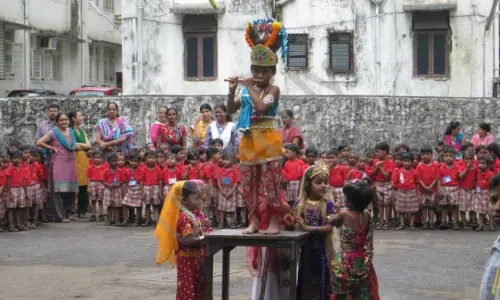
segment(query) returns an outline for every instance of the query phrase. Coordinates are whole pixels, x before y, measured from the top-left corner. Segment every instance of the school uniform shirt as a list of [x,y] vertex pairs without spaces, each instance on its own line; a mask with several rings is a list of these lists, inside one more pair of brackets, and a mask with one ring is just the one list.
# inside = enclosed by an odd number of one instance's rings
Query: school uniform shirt
[[38,162],[34,162],[35,166],[36,166],[39,183],[43,183],[48,177],[47,173],[46,175],[46,170],[44,165]]
[[330,178],[329,180],[330,186],[337,188],[343,187],[347,178],[347,171],[344,165],[340,164],[337,164],[337,165],[330,169]]
[[[475,188],[476,184],[476,179],[478,171],[477,167],[472,166],[474,167],[471,170],[467,171],[466,176],[461,179],[459,179],[459,187],[465,189],[471,189]],[[464,166],[459,168],[459,173],[462,173],[467,167],[465,164]]]
[[416,170],[414,169],[407,170],[403,168],[401,168],[394,171],[392,176],[393,186],[399,188],[397,189],[406,190],[415,190],[419,181],[419,178]]
[[[390,159],[386,158],[383,162],[382,166],[381,166],[385,171],[385,172],[389,173],[388,179],[385,178],[382,173],[381,170],[377,170],[377,171],[372,173],[372,176],[375,182],[384,182],[389,181],[391,180],[391,176],[395,167],[393,161]],[[374,159],[374,164],[373,169],[375,169],[376,165],[379,160],[380,159],[376,159],[375,161]]]
[[392,173],[391,176],[391,180],[393,184],[393,188],[395,189],[399,189],[399,175],[401,168],[394,168]]
[[478,171],[477,178],[476,187],[477,185],[477,192],[480,192],[484,190],[488,190],[490,181],[494,174],[491,170],[487,169],[486,170],[482,172],[480,171]]
[[21,167],[21,165],[20,164],[18,168],[12,165],[7,168],[5,172],[6,176],[10,178],[10,186],[14,188],[21,187],[25,186],[24,185],[24,181],[29,182],[30,178],[29,173],[25,171],[27,170],[25,168]]
[[[459,169],[463,170],[465,169],[467,165],[465,161],[462,159],[455,161],[455,164],[458,168],[459,166]],[[472,165],[475,167],[477,167],[477,159],[475,159],[472,161]]]
[[[429,186],[435,181],[435,180],[440,178],[440,164],[435,161],[433,161],[430,165],[426,165],[426,164],[422,162],[417,166],[416,171],[419,178],[423,183],[424,185]],[[437,192],[437,185],[435,185],[432,190],[433,193]],[[422,192],[425,190],[420,186],[418,191]]]
[[36,163],[30,163],[32,164],[28,164],[27,167],[29,169],[30,181],[26,183],[28,184],[26,185],[34,185],[40,183],[41,171]]
[[240,174],[238,169],[234,167],[232,167],[227,169],[223,168],[219,169],[216,176],[222,186],[226,186],[230,185],[232,186],[240,181]]
[[161,175],[161,180],[162,180],[164,185],[170,185],[175,184],[178,180],[178,175],[176,172],[175,166],[171,171],[168,167],[166,167],[162,170]]
[[[200,175],[199,177],[200,166],[201,165],[197,164],[189,170],[187,175],[187,179],[185,180],[195,180],[199,179]],[[183,171],[183,175],[190,166],[188,165],[186,165]]]
[[6,169],[0,169],[0,187],[5,187],[6,183],[7,176],[6,175]]
[[119,180],[118,178],[119,183],[124,183],[128,182],[128,178],[127,174],[128,172],[128,168],[122,167],[117,167],[117,168],[119,172]]
[[141,179],[141,174],[142,168],[138,167],[136,169],[128,168],[124,168],[121,175],[124,181],[124,182],[128,183],[129,186],[135,186],[139,184]]
[[459,170],[458,168],[454,163],[451,168],[446,165],[447,164],[442,164],[440,168],[440,175],[441,185],[447,187],[458,186],[459,182],[459,176],[458,178]]
[[96,166],[94,165],[89,167],[87,171],[87,176],[90,180],[91,181],[105,181],[105,174],[108,168],[105,166],[101,164],[102,165]]
[[117,168],[113,170],[112,168],[107,168],[104,174],[104,181],[109,184],[115,184],[113,185],[119,184],[120,180],[121,179],[119,178],[124,176],[119,173],[121,173],[119,168],[117,166]]
[[356,179],[361,180],[366,178],[370,176],[366,173],[366,168],[365,166],[365,170],[359,170],[358,168],[354,168],[350,171],[349,172],[346,180],[354,180]]
[[142,178],[141,178],[145,186],[148,186],[159,185],[159,181],[161,177],[161,171],[157,165],[153,169],[149,169],[147,166],[142,169]]
[[497,158],[495,161],[494,167],[493,168],[493,172],[496,174],[500,173],[500,159]]
[[201,168],[201,172],[203,175],[203,179],[205,183],[207,183],[211,182],[214,187],[217,187],[217,180],[215,176],[217,174],[218,168],[217,164],[215,163],[209,162],[205,162]]
[[285,181],[292,181],[301,180],[304,173],[307,168],[307,165],[301,160],[297,159],[295,160],[286,162],[282,171],[282,175]]

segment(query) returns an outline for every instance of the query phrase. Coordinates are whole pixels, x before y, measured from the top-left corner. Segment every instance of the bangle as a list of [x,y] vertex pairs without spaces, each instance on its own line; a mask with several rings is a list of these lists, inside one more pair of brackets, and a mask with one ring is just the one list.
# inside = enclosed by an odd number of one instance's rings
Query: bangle
[[318,226],[314,226],[314,231],[317,232],[318,232]]

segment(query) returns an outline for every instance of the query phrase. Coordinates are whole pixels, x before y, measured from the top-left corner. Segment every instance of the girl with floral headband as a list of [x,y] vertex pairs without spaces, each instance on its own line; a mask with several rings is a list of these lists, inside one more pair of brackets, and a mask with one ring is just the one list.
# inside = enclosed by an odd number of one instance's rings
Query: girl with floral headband
[[201,194],[203,185],[202,181],[195,180],[191,181],[182,181],[176,182],[170,190],[166,198],[155,233],[158,240],[158,248],[157,252],[156,263],[160,265],[167,261],[173,266],[177,265],[177,300],[195,300],[204,299],[204,290],[205,286],[204,267],[205,258],[204,251],[204,234],[211,231],[208,221],[200,211],[201,205]]
[[334,214],[334,202],[327,199],[330,174],[328,165],[322,162],[318,166],[314,166],[307,169],[302,180],[299,199],[295,204],[294,209],[295,221],[303,231],[308,231],[312,233],[311,240],[307,246],[309,249],[310,274],[305,274],[303,266],[299,267],[298,288],[297,294],[300,300],[301,292],[301,287],[305,279],[309,288],[310,295],[309,299],[328,300],[330,293],[330,284],[329,263],[333,256],[333,228],[328,221]]
[[[253,234],[259,231],[259,222],[268,223],[263,219],[270,219],[266,234],[278,234],[280,231],[278,227],[278,221],[286,208],[287,204],[280,191],[280,183],[282,170],[281,159],[283,155],[283,147],[281,137],[274,125],[274,119],[278,111],[280,91],[279,87],[273,84],[278,58],[275,52],[281,48],[282,58],[286,57],[287,36],[282,24],[272,19],[260,19],[247,24],[246,39],[251,49],[251,67],[252,77],[242,80],[235,78],[230,78],[227,105],[229,115],[239,110],[238,126],[241,136],[239,151],[242,194],[247,201],[249,226],[245,233]],[[236,98],[236,89],[240,81],[244,82],[240,93]]]

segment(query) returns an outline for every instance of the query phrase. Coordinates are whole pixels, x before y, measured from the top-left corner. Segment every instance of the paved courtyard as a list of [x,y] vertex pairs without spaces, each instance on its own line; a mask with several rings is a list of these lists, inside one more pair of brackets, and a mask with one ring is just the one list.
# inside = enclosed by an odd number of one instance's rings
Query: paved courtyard
[[[104,227],[102,223],[89,223],[83,219],[69,224],[45,224],[36,230],[18,233],[0,233],[0,299],[20,300],[97,299],[121,299],[125,300],[150,299],[166,300],[175,299],[175,271],[166,265],[160,268],[155,266],[156,242],[152,228],[128,228]],[[476,300],[483,269],[493,241],[499,232],[411,231],[376,231],[375,265],[379,278],[381,298],[385,300],[417,299],[422,300],[453,299]],[[245,249],[237,248],[232,253],[230,299],[250,299],[252,280],[245,267]],[[217,255],[215,268],[215,299],[220,299],[220,282],[221,256]]]

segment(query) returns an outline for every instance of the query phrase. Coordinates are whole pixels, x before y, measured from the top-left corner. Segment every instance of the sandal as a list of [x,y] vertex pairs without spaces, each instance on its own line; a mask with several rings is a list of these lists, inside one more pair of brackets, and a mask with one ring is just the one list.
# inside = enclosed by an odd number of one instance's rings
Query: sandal
[[405,225],[401,225],[395,229],[399,231],[401,230],[404,230],[405,229]]
[[432,222],[429,226],[430,231],[431,230],[435,230],[436,229],[436,225],[433,223]]
[[19,230],[14,226],[10,226],[8,229],[9,232],[18,232]]
[[108,220],[106,220],[104,224],[104,226],[110,226],[111,224],[112,223]]
[[460,229],[460,225],[458,222],[454,224],[453,229],[456,230],[460,230],[461,228]]
[[220,224],[216,227],[219,229],[223,229],[224,228],[223,224]]
[[379,223],[377,223],[376,228],[377,230],[381,230],[382,229],[382,225]]
[[474,230],[478,232],[480,231],[483,231],[483,225],[481,225],[477,226],[478,227]]
[[415,225],[410,225],[410,230],[415,230],[416,229]]
[[384,230],[389,230],[389,225],[386,223],[385,222],[382,228]]
[[124,226],[128,226],[130,224],[129,220],[125,219],[127,220],[124,220],[121,224],[121,226],[126,227]]
[[493,231],[491,232],[496,231],[496,227],[494,225],[490,225],[489,227],[489,231]]
[[147,221],[140,226],[142,227],[150,227],[151,226],[151,222],[149,221]]
[[28,225],[28,228],[31,229],[36,229],[37,227],[33,224],[32,223]]
[[94,215],[92,215],[89,219],[90,222],[93,222],[97,220],[96,216]]
[[99,215],[99,221],[105,221],[104,215]]
[[236,224],[232,223],[234,224],[231,224],[230,228],[232,229],[236,229],[237,228]]
[[423,223],[422,228],[422,230],[426,230],[429,229],[429,223],[427,222],[425,223]]

